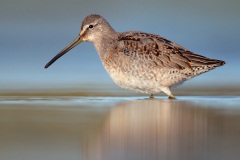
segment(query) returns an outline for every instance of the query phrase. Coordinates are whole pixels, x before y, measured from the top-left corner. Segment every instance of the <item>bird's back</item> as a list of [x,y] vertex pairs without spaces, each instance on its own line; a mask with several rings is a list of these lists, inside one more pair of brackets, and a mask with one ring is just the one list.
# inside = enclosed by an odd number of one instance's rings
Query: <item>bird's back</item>
[[117,53],[123,53],[126,57],[130,57],[133,59],[147,63],[149,63],[156,67],[160,68],[177,69],[180,71],[186,69],[192,69],[193,74],[197,75],[217,67],[225,64],[225,62],[220,60],[212,59],[199,55],[195,54],[187,49],[177,44],[157,35],[150,34],[141,32],[125,32],[120,34],[118,38]]
[[194,53],[179,45],[164,38],[157,35],[140,32],[125,32],[120,34],[118,38],[118,42],[122,45],[118,45],[118,52],[123,52],[126,56],[130,56],[133,58],[141,58],[145,61],[151,61],[159,67],[163,67],[181,69],[196,67],[203,66],[212,66],[210,65],[220,66],[226,63],[220,60],[212,59],[200,55],[194,54]]

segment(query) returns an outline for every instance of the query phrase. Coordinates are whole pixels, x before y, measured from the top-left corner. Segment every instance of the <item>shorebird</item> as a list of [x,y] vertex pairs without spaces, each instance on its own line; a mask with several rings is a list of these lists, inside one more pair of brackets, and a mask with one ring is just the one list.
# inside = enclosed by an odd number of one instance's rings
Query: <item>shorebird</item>
[[155,94],[162,92],[166,93],[170,99],[175,99],[175,96],[170,92],[173,88],[187,80],[192,78],[198,75],[213,69],[216,67],[224,65],[224,61],[208,58],[194,53],[185,48],[158,35],[138,31],[116,32],[106,20],[101,15],[92,14],[85,18],[82,23],[80,32],[76,39],[74,40],[54,57],[53,59],[46,64],[45,68],[47,68],[59,58],[76,46],[82,42],[89,42],[93,43],[96,49],[104,67],[110,76],[117,85],[123,88],[143,93],[150,95],[150,98],[153,98]]

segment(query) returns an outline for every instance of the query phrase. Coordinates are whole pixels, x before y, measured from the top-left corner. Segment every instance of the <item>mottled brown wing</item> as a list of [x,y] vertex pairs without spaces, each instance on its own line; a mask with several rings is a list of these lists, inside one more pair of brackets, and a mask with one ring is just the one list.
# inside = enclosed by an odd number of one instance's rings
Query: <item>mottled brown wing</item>
[[159,36],[151,34],[140,32],[126,32],[121,34],[118,38],[119,43],[118,47],[118,51],[123,52],[125,55],[130,56],[137,59],[141,59],[145,61],[149,61],[155,65],[161,67],[166,67],[180,69],[191,68],[195,66],[209,65],[219,63],[222,61],[206,58],[206,57],[195,54],[188,50],[180,46],[179,45]]

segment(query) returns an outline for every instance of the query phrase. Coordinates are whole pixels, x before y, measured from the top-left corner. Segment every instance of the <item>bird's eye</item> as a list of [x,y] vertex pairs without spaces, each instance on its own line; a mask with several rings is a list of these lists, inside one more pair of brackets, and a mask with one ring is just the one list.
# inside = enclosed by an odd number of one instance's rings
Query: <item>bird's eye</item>
[[93,25],[89,25],[89,27],[87,28],[92,29],[93,27]]

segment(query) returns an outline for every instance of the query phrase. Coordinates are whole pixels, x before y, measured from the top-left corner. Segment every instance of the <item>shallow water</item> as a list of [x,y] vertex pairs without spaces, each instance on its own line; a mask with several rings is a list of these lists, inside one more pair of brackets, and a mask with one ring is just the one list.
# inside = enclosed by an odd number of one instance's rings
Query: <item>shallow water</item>
[[240,155],[240,97],[180,97],[176,100],[169,100],[162,97],[155,99],[145,99],[145,97],[70,97],[67,96],[43,97],[20,96],[20,97],[9,96],[5,97],[3,95],[0,99],[0,159],[7,160],[50,160],[54,159],[63,160],[156,160],[184,160],[188,159],[201,160],[218,160],[239,159]]

